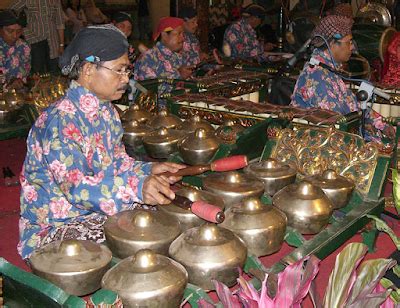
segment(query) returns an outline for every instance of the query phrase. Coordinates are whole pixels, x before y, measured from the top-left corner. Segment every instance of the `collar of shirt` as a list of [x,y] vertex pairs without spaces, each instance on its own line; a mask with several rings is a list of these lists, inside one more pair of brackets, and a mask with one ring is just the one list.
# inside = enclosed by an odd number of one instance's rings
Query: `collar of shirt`
[[320,49],[316,48],[313,52],[311,58],[314,58],[323,63],[331,67],[332,68],[338,67],[339,64],[335,62],[333,58],[330,55],[329,51],[327,50],[323,51]]
[[84,95],[89,94],[93,95],[95,98],[99,100],[99,103],[104,103],[109,101],[107,101],[98,99],[97,95],[90,91],[86,88],[81,85],[75,80],[71,80],[66,96],[71,100],[74,102],[78,102],[80,101],[80,97]]

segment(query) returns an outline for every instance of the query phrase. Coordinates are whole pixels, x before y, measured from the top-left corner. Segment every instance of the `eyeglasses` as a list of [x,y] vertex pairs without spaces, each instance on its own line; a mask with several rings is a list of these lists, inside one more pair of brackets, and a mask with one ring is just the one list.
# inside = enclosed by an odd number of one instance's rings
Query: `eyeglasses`
[[132,74],[132,70],[129,69],[117,70],[98,64],[95,64],[99,67],[106,69],[119,75],[121,79],[124,75],[126,77],[130,77]]
[[344,44],[351,45],[355,46],[355,41],[352,39],[347,41],[339,40],[337,41],[341,43]]

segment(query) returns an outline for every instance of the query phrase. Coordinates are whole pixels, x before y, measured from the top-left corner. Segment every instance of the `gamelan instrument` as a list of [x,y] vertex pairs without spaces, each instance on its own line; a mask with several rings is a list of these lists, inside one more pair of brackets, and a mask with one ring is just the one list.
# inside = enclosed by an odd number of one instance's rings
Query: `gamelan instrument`
[[182,301],[184,293],[188,280],[188,273],[182,265],[168,257],[158,254],[151,250],[147,249],[143,249],[121,261],[108,271],[104,276],[101,283],[103,288],[116,292],[122,300],[123,307],[161,307],[170,308],[179,307]]
[[167,172],[160,174],[168,177],[171,176],[192,176],[201,174],[207,171],[214,171],[219,172],[230,171],[239,169],[244,168],[248,163],[246,155],[236,155],[234,156],[228,157],[216,160],[210,164],[193,166],[187,167],[179,170],[175,173]]
[[174,199],[173,204],[183,209],[189,210],[197,216],[207,221],[217,223],[221,223],[225,220],[225,215],[223,211],[218,207],[201,200],[195,201],[191,201],[189,198],[176,194]]
[[180,94],[172,96],[167,100],[172,113],[176,114],[183,118],[191,117],[196,114],[214,124],[221,125],[225,119],[236,119],[243,127],[248,127],[253,125],[257,122],[270,118],[283,119],[297,123],[327,126],[332,125],[339,126],[340,123],[350,122],[359,118],[359,113],[352,113],[348,115],[342,115],[336,112],[314,108],[312,109],[303,109],[290,106],[280,106],[267,103],[258,103],[247,100],[237,100],[206,94]]

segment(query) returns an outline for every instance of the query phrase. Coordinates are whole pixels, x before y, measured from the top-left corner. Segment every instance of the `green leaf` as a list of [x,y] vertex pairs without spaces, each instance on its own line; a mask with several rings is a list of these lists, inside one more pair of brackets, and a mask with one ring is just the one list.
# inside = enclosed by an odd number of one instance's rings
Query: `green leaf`
[[392,169],[393,190],[393,194],[395,206],[398,213],[399,215],[400,213],[400,183],[399,174],[397,170],[396,169]]
[[51,144],[51,149],[57,151],[57,150],[61,149],[61,144],[59,139],[54,140]]
[[108,186],[103,184],[101,187],[101,191],[102,195],[109,199],[112,197],[112,196],[108,188]]
[[121,177],[115,177],[114,182],[114,183],[117,187],[119,186],[123,186],[124,184],[124,183]]
[[74,162],[73,157],[74,156],[70,155],[66,157],[64,161],[65,164],[67,168],[71,166],[72,166],[73,162]]
[[352,283],[352,278],[355,274],[355,271],[359,263],[364,257],[367,252],[367,246],[361,243],[350,243],[337,255],[334,269],[330,276],[324,299],[324,307],[328,308],[335,307],[344,307],[348,297]]
[[391,259],[373,259],[371,260],[365,261],[361,264],[357,270],[357,277],[355,282],[352,288],[351,295],[347,303],[348,304],[352,305],[358,302],[362,302],[366,300],[366,297],[371,298],[376,285],[377,285],[388,269],[392,268],[396,263],[396,261]]
[[80,193],[80,196],[83,201],[87,201],[89,198],[89,191],[87,189],[83,189]]
[[400,265],[397,265],[393,268],[393,272],[396,276],[400,278]]
[[399,249],[400,251],[400,239],[388,225],[382,220],[375,216],[371,215],[366,215],[367,217],[375,220],[376,226],[376,227],[379,231],[387,233],[389,235],[396,246],[398,251]]
[[388,279],[383,277],[380,281],[381,285],[386,289],[390,288],[394,285],[392,281]]
[[400,304],[400,289],[399,289],[392,291],[390,295],[390,297],[393,301],[396,304]]

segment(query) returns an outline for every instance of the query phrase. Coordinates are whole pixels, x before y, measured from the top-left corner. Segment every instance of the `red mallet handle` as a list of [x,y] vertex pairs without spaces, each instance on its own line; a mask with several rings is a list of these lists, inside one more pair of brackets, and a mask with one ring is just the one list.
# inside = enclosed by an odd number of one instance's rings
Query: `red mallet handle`
[[240,169],[246,167],[248,164],[247,156],[243,155],[237,155],[220,159],[219,159],[211,163],[211,170],[214,171],[230,171]]
[[225,217],[224,212],[218,207],[214,205],[206,203],[207,202],[201,201],[194,201],[191,207],[192,214],[193,213],[199,217],[207,221],[215,223],[221,223],[224,221]]

